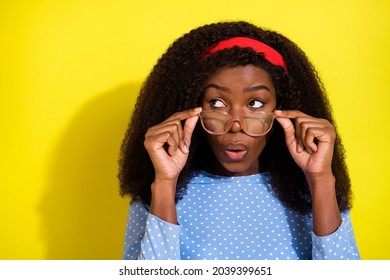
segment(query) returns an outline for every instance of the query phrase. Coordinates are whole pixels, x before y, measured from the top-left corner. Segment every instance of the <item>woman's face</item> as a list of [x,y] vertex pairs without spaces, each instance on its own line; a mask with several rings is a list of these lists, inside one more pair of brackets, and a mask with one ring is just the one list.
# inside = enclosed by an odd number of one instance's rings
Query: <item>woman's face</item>
[[[202,104],[203,110],[211,110],[226,111],[233,117],[242,117],[254,111],[259,111],[272,112],[276,106],[276,95],[274,87],[269,75],[265,70],[251,65],[219,69],[209,80],[206,85],[205,93],[202,99]],[[229,131],[222,135],[213,135],[206,133],[206,138],[214,153],[215,158],[210,159],[209,164],[206,169],[213,173],[224,176],[240,176],[259,173],[262,169],[258,159],[267,142],[268,134],[258,137],[253,137],[246,134],[238,121],[234,121]]]

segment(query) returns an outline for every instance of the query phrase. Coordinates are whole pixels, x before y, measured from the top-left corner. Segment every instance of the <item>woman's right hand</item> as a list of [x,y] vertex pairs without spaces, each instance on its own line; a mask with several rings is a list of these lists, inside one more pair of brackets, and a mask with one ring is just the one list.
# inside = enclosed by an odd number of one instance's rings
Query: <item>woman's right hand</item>
[[[197,108],[175,113],[163,122],[148,129],[145,138],[144,145],[150,157],[154,167],[156,179],[167,180],[176,180],[187,161],[189,149],[191,141],[191,137],[199,117],[202,108]],[[183,127],[182,125],[182,121],[185,120]]]
[[[191,142],[191,138],[202,108],[197,108],[179,112],[174,114],[163,122],[148,129],[145,138],[144,145],[150,157],[154,167],[155,173],[155,179],[151,187],[152,191],[151,213],[171,223],[176,223],[176,211],[174,202],[176,190],[176,185],[179,175],[186,163],[188,157],[189,149]],[[185,120],[184,125],[181,122]]]

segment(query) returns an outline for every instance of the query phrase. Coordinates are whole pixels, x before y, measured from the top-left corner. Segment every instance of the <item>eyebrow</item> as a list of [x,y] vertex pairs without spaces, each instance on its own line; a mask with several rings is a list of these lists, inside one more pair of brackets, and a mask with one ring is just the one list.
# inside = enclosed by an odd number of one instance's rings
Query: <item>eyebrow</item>
[[[269,88],[267,86],[263,85],[257,85],[255,86],[251,86],[244,89],[244,93],[248,93],[260,90],[266,90],[270,92],[271,92]],[[230,93],[231,91],[229,88],[212,83],[211,83],[206,86],[206,90],[208,88],[214,88],[221,91],[226,93]]]
[[263,85],[256,85],[258,86],[253,86],[245,88],[244,91],[246,93],[247,93],[260,90],[266,90],[270,92],[270,90],[267,86]]
[[210,88],[214,88],[221,91],[228,93],[232,92],[230,91],[231,90],[227,88],[213,83],[211,83],[207,85],[206,88],[206,89]]

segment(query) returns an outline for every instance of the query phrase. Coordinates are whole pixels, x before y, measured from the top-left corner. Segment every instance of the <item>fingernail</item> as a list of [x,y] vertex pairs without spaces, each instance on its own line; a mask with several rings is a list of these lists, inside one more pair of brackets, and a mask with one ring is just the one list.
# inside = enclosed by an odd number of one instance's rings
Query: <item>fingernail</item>
[[188,153],[189,151],[189,150],[186,144],[184,142],[182,145],[183,148],[185,153]]
[[193,109],[195,113],[196,112],[201,112],[202,111],[202,107],[197,107]]
[[278,116],[282,115],[283,112],[280,110],[274,110],[274,113],[275,117],[280,117]]

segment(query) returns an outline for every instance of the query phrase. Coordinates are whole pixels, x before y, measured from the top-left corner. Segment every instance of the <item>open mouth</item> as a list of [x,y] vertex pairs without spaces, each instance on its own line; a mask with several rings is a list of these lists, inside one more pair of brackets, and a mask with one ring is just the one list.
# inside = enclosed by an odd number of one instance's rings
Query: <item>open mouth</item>
[[231,160],[238,161],[243,160],[246,155],[248,151],[247,148],[241,145],[237,146],[229,146],[225,147],[225,153]]

